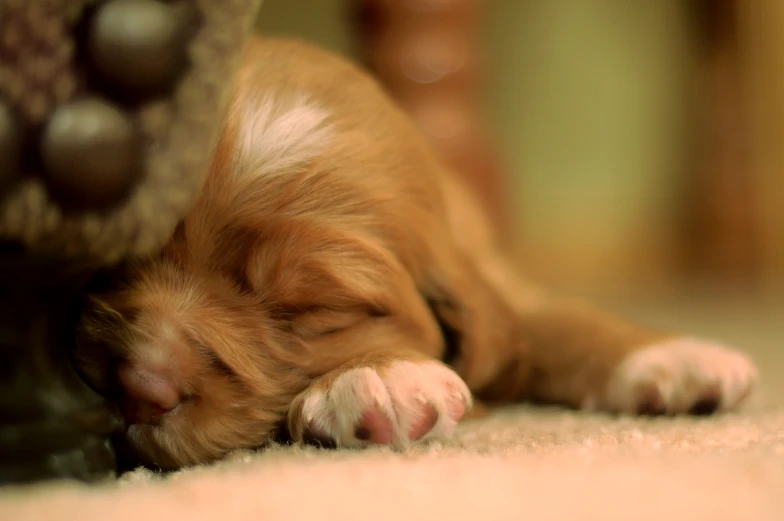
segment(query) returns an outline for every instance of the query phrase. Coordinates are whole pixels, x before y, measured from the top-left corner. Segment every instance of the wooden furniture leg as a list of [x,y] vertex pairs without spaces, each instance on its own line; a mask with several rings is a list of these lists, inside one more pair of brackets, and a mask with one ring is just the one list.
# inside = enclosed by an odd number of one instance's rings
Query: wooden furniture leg
[[362,58],[392,95],[412,116],[441,155],[475,190],[503,234],[507,229],[506,183],[483,122],[478,97],[481,87],[481,64],[478,29],[481,4],[478,0],[360,0],[355,3],[358,38]]
[[784,4],[779,0],[756,0],[752,2],[738,0],[739,42],[741,61],[750,101],[751,162],[749,177],[759,183],[761,189],[756,200],[761,216],[760,232],[763,240],[763,273],[766,290],[781,292],[784,288]]
[[688,276],[705,275],[709,281],[747,285],[756,280],[761,268],[761,242],[757,201],[759,188],[750,172],[746,98],[743,92],[737,29],[738,5],[745,3],[735,0],[697,0],[692,2],[698,47],[697,79],[694,100],[696,107],[696,162],[692,177],[686,181],[686,217],[682,242]]

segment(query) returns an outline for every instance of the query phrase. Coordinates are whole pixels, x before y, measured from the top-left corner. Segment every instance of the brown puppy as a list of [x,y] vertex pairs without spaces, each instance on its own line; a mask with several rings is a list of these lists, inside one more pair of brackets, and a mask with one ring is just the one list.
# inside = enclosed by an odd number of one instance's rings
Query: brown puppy
[[580,303],[556,298],[534,288],[514,274],[497,248],[486,220],[469,194],[436,158],[410,121],[366,74],[336,57],[296,42],[257,39],[249,44],[204,191],[163,252],[155,258],[132,262],[115,289],[94,295],[82,321],[77,357],[85,374],[99,388],[120,393],[129,421],[128,439],[143,462],[167,468],[215,460],[234,448],[262,446],[280,424],[298,441],[311,436],[351,448],[377,442],[402,447],[420,438],[449,435],[476,398],[498,403],[528,399],[617,412],[684,413],[706,404],[723,410],[736,406],[750,391],[757,372],[747,357],[713,343],[648,331]]

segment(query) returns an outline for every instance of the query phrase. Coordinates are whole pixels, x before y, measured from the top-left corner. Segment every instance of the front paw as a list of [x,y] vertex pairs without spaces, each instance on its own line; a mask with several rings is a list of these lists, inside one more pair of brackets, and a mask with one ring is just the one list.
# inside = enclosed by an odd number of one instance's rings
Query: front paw
[[311,439],[340,447],[361,447],[373,444],[388,444],[402,449],[417,440],[436,437],[448,437],[471,404],[471,395],[466,385],[458,375],[441,363],[433,361],[420,362],[396,361],[384,367],[362,367],[347,369],[326,384],[317,381],[296,400],[289,419],[289,428],[294,438],[301,441]]
[[740,352],[709,341],[684,337],[653,344],[636,351],[627,356],[614,371],[607,387],[604,404],[606,409],[617,412],[644,414],[678,414],[683,413],[702,414],[732,409],[737,406],[748,396],[757,379],[757,369],[749,358]]

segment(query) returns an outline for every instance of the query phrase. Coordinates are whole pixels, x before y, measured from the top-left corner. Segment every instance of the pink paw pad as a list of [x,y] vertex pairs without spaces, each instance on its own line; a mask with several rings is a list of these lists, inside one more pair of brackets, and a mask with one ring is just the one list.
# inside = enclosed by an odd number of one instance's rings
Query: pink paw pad
[[408,431],[409,440],[414,441],[419,440],[431,431],[438,421],[438,413],[434,406],[426,402],[422,407],[419,417],[412,424]]
[[332,381],[328,390],[316,389],[308,391],[300,416],[304,421],[306,438],[313,438],[326,446],[347,447],[363,447],[369,445],[390,445],[405,449],[411,442],[431,437],[442,438],[452,436],[457,423],[471,406],[471,395],[466,385],[454,371],[437,362],[396,361],[380,373],[369,367],[354,368],[344,372]]
[[375,408],[364,412],[355,430],[354,435],[358,440],[371,442],[377,444],[388,444],[392,442],[394,438],[394,426],[391,419],[386,416],[381,410]]

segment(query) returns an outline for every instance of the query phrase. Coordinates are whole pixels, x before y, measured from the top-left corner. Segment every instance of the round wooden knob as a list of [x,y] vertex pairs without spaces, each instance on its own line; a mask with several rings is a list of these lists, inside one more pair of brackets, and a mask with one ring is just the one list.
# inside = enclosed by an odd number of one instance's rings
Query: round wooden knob
[[45,170],[44,174],[50,194],[64,207],[83,210],[106,208],[122,200],[128,193],[142,173],[140,144],[133,124],[125,114],[110,104],[96,99],[85,99],[62,106],[53,113],[44,130],[41,145],[41,154]]
[[183,14],[172,6],[153,0],[110,0],[98,8],[89,25],[87,45],[90,60],[98,73],[115,86],[127,91],[154,91],[171,87],[181,75],[187,63],[187,37]]

